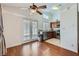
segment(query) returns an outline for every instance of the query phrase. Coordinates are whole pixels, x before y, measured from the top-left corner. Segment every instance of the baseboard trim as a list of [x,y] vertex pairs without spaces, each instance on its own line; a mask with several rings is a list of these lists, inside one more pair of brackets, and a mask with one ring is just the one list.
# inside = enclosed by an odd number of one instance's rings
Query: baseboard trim
[[45,42],[45,43],[56,46],[65,50],[72,52],[76,54],[77,54],[79,53],[69,50],[64,48],[60,46],[55,45],[47,42]]
[[34,40],[32,41],[31,41],[21,44],[24,45],[31,43],[38,41],[39,40]]
[[32,41],[31,41],[24,43],[19,44],[15,46],[9,47],[7,49],[19,46],[27,44],[38,41],[39,40],[34,40]]

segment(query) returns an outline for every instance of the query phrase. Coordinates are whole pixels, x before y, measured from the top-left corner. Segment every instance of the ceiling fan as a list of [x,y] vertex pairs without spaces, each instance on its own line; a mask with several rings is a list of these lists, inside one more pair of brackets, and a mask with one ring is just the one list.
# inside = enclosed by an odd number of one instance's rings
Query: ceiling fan
[[33,3],[34,4],[30,6],[30,9],[36,12],[41,15],[44,14],[40,11],[38,10],[41,9],[46,9],[48,7],[46,5],[38,6]]

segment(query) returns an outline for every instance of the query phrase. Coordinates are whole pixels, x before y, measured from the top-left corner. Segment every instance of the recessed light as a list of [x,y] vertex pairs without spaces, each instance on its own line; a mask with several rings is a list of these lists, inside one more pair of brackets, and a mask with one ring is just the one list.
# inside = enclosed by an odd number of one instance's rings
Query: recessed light
[[59,7],[56,6],[51,9],[55,10],[59,10]]

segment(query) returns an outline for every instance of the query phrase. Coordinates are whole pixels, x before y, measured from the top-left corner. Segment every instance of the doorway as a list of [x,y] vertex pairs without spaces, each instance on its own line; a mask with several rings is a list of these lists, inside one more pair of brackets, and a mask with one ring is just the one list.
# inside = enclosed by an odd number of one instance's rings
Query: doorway
[[33,41],[38,39],[38,22],[34,20],[24,20],[24,37],[23,41],[26,43],[27,42]]

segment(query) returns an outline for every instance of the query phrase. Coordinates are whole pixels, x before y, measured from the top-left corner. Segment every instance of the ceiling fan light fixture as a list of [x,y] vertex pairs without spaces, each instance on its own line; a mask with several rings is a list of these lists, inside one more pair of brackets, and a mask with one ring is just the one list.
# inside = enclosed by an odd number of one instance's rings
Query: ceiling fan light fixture
[[32,12],[30,13],[35,13],[37,11],[33,9],[29,10]]

